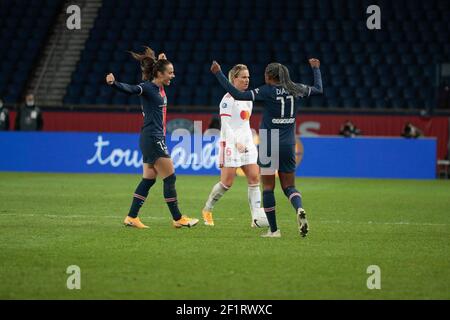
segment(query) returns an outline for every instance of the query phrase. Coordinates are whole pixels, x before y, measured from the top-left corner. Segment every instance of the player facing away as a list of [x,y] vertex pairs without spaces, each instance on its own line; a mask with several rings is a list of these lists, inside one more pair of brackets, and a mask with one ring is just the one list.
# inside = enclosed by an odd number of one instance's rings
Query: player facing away
[[166,114],[167,100],[164,87],[170,85],[171,80],[175,77],[174,68],[171,62],[167,60],[164,54],[160,54],[157,60],[152,49],[145,47],[143,54],[131,53],[134,59],[140,62],[143,82],[138,85],[131,85],[115,81],[114,75],[110,73],[106,77],[106,82],[115,89],[125,93],[139,95],[140,97],[144,122],[140,136],[140,149],[143,155],[143,177],[135,191],[128,215],[124,221],[124,225],[141,229],[149,228],[140,221],[138,214],[148,195],[158,176],[163,179],[163,189],[164,197],[173,219],[173,226],[177,228],[194,226],[198,223],[198,219],[193,219],[181,214],[178,207],[177,194],[175,186],[176,178],[172,161],[165,143],[166,125]]
[[[205,204],[202,214],[205,225],[210,226],[214,226],[212,214],[214,206],[219,200],[231,187],[234,181],[236,174],[236,170],[240,167],[246,175],[248,183],[248,200],[252,217],[255,217],[261,206],[261,195],[259,187],[259,168],[257,164],[257,149],[253,141],[253,137],[249,122],[252,111],[253,101],[243,101],[235,100],[229,93],[225,94],[220,103],[221,130],[220,133],[220,154],[219,165],[221,169],[221,173],[220,182],[214,185]],[[244,91],[248,89],[250,77],[248,67],[242,64],[237,64],[229,71],[228,78],[229,82],[240,91]],[[252,226],[255,225],[252,218]]]
[[[295,186],[295,170],[296,166],[295,155],[295,131],[296,115],[300,98],[305,98],[313,94],[322,94],[323,90],[320,69],[320,61],[316,59],[309,59],[314,74],[314,85],[310,86],[292,82],[287,67],[279,63],[270,63],[265,69],[265,85],[253,90],[242,92],[233,87],[227,80],[221,71],[220,65],[216,61],[212,62],[211,70],[222,86],[226,90],[237,100],[263,101],[264,105],[263,115],[260,130],[261,141],[259,151],[258,161],[261,168],[261,177],[263,184],[263,205],[270,227],[267,233],[262,236],[277,238],[282,236],[276,222],[274,189],[275,185],[275,173],[277,169],[282,189],[296,211],[300,236],[305,237],[309,230],[306,214],[302,204],[302,196]],[[269,163],[261,161],[261,143],[266,143],[267,153],[272,158],[278,156],[278,164]],[[267,131],[267,141],[265,142],[263,131]],[[278,133],[278,138],[272,143],[271,135],[276,138]],[[278,154],[275,153],[278,146]]]

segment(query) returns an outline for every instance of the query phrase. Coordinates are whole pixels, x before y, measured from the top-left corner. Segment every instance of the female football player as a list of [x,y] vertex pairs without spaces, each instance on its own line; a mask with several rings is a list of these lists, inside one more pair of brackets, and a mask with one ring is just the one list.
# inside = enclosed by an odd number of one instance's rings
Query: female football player
[[[221,130],[220,133],[220,160],[221,175],[220,182],[213,186],[202,212],[205,225],[214,226],[212,211],[215,205],[219,200],[231,187],[234,181],[237,168],[241,168],[247,177],[248,185],[248,200],[251,214],[253,218],[257,215],[261,205],[261,196],[259,186],[259,168],[257,164],[257,149],[254,143],[249,121],[252,111],[253,101],[239,101],[234,99],[229,93],[225,94],[220,103]],[[237,64],[228,72],[228,80],[238,91],[244,91],[248,89],[250,77],[248,67],[242,64]],[[254,219],[252,219],[252,226],[254,226]]]
[[320,69],[320,61],[316,59],[308,60],[314,72],[314,86],[309,86],[292,82],[287,67],[279,63],[270,63],[265,69],[265,85],[253,90],[242,92],[231,85],[221,71],[220,65],[216,61],[212,62],[211,70],[222,86],[226,90],[237,100],[263,101],[265,106],[260,130],[260,142],[258,162],[261,168],[261,174],[263,185],[263,205],[270,227],[265,237],[281,237],[281,233],[277,226],[275,212],[275,199],[274,195],[275,181],[275,172],[278,171],[281,186],[286,196],[290,201],[296,211],[300,236],[305,237],[309,229],[305,211],[303,208],[301,195],[295,187],[295,170],[296,166],[295,155],[295,133],[296,115],[300,98],[305,98],[312,94],[321,94],[323,90]]
[[166,125],[166,114],[167,100],[164,87],[170,85],[171,80],[175,77],[174,68],[171,62],[167,60],[164,54],[160,54],[157,60],[152,49],[145,47],[143,54],[131,53],[133,58],[140,62],[143,82],[138,85],[131,85],[115,81],[115,76],[111,73],[106,76],[106,83],[119,91],[129,94],[135,94],[140,96],[144,121],[140,136],[140,149],[143,155],[143,177],[135,191],[128,215],[124,221],[124,225],[141,229],[148,227],[142,223],[138,217],[139,211],[148,196],[150,189],[154,184],[158,175],[163,179],[163,187],[164,197],[173,219],[173,226],[177,228],[194,226],[198,223],[198,219],[192,219],[181,214],[178,205],[175,186],[176,178],[172,161],[170,157],[165,143]]

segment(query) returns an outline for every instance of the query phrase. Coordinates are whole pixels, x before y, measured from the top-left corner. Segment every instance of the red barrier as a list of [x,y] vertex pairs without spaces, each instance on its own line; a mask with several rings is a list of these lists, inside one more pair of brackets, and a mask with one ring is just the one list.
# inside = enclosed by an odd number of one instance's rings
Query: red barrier
[[410,122],[415,126],[422,130],[425,136],[430,137],[436,137],[438,140],[438,159],[444,159],[447,155],[449,136],[449,118],[442,116],[429,117],[409,116],[388,116],[366,115],[302,115],[297,120],[298,129],[297,133],[306,134],[304,132],[321,135],[334,135],[338,134],[341,124],[347,120],[351,120],[362,132],[363,136],[392,136],[399,137],[406,122]]
[[[345,120],[351,120],[356,126],[362,130],[362,134],[366,136],[399,136],[405,123],[410,122],[422,130],[426,136],[438,138],[438,156],[441,160],[446,156],[449,136],[449,117],[440,116],[430,117],[408,116],[349,115],[307,115],[298,115],[297,122],[297,133],[313,135],[337,135],[341,125]],[[142,122],[142,114],[136,113],[67,112],[44,112],[44,131],[118,132],[139,132]],[[210,114],[204,113],[172,113],[168,111],[168,121],[179,118],[202,121],[204,130],[208,127],[212,117],[216,112]],[[250,120],[252,128],[258,129],[262,114],[253,114]],[[14,123],[15,112],[11,112],[11,123]]]

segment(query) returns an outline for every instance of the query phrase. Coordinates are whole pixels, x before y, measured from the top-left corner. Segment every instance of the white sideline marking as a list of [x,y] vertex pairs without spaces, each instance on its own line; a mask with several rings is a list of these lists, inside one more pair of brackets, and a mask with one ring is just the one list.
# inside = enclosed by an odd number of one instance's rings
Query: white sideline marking
[[424,226],[422,225],[429,226],[449,226],[450,224],[434,223],[429,223],[425,222],[421,223],[413,222],[401,222],[403,221],[397,222],[375,222],[371,221],[365,222],[342,221],[338,220],[334,221],[326,220],[317,220],[316,223],[333,224],[369,224],[380,225],[405,225]]
[[[401,225],[424,226],[449,226],[450,224],[442,223],[429,223],[425,222],[421,223],[413,222],[406,222],[402,221],[398,222],[375,222],[371,221],[363,222],[343,221],[339,220],[311,220],[315,223],[332,224],[346,224],[379,225]],[[16,214],[16,217],[35,217],[58,218],[75,219],[80,218],[85,219],[90,217],[86,215],[65,215],[43,214]],[[118,219],[122,219],[124,216],[100,215],[95,218]],[[166,220],[170,219],[169,214],[167,217],[163,217],[145,216],[145,219],[156,220]],[[234,220],[241,220],[246,218],[232,218],[229,217],[225,218],[213,218],[220,221],[227,220],[233,221]],[[0,217],[11,217],[11,214],[0,213]]]

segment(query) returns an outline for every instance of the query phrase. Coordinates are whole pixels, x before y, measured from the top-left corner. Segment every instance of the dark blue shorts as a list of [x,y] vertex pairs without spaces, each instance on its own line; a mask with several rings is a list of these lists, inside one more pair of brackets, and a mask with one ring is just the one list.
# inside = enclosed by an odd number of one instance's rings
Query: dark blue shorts
[[154,164],[158,158],[170,158],[167,147],[165,143],[165,139],[163,138],[148,136],[141,133],[140,140],[140,148],[143,155],[143,163],[150,164]]
[[[284,173],[290,173],[296,171],[296,154],[295,145],[279,145],[279,161],[278,166],[275,166],[274,169]],[[262,168],[269,168],[271,165],[271,163],[261,163],[259,155],[259,147],[258,150],[258,165]],[[271,156],[271,150],[268,151],[269,156]]]

